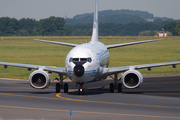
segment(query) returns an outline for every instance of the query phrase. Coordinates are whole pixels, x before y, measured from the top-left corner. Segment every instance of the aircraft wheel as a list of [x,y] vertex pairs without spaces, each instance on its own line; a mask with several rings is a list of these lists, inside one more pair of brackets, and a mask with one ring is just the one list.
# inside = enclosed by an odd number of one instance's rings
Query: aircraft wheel
[[60,89],[61,87],[60,83],[56,83],[56,93],[60,93]]
[[112,83],[110,83],[110,93],[114,93],[114,84]]
[[68,93],[68,83],[65,83],[64,86],[64,93]]
[[122,84],[120,82],[118,85],[118,93],[122,93]]
[[78,95],[80,95],[80,89],[78,89]]

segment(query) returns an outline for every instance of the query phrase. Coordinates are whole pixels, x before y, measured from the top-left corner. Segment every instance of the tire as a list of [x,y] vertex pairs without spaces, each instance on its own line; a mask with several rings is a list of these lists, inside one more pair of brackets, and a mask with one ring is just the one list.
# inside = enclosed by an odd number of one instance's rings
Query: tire
[[110,83],[110,93],[114,93],[114,84],[112,83]]
[[64,86],[64,93],[68,93],[68,83],[65,83]]
[[60,93],[61,86],[60,83],[56,83],[56,93]]
[[84,89],[82,89],[81,95],[84,95]]
[[118,93],[122,93],[122,84],[120,82],[118,85]]

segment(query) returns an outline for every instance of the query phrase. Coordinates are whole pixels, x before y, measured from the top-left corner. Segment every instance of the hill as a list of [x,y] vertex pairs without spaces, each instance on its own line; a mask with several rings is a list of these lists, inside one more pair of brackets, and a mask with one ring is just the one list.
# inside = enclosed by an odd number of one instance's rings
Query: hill
[[[121,10],[109,10],[99,11],[99,22],[103,23],[107,23],[111,22],[120,23],[137,22],[146,22],[148,18],[149,19],[150,19],[154,21],[162,22],[164,20],[168,20],[172,21],[174,20],[170,18],[166,18],[154,17],[154,15],[146,11],[132,10],[123,9]],[[93,13],[84,13],[86,14],[81,14],[77,15],[72,18],[66,18],[66,24],[73,24],[80,23],[84,24],[88,23],[92,23],[93,17]]]

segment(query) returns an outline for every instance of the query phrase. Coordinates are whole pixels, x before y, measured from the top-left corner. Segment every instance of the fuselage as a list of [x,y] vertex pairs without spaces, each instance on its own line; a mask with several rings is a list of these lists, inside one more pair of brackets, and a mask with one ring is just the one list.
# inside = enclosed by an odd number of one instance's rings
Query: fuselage
[[85,83],[95,81],[97,81],[101,79],[100,77],[103,72],[103,69],[109,66],[109,57],[110,59],[109,52],[106,47],[103,43],[96,41],[98,42],[91,42],[82,44],[75,47],[69,52],[66,58],[65,63],[65,68],[67,72],[67,75],[73,82],[78,83]]

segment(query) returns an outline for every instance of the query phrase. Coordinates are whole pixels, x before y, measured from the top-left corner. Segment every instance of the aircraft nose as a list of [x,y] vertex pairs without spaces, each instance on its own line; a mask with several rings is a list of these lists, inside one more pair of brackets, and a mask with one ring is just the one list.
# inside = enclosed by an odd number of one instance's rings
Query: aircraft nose
[[81,65],[76,65],[74,68],[74,73],[76,77],[82,77],[84,74],[84,67]]

